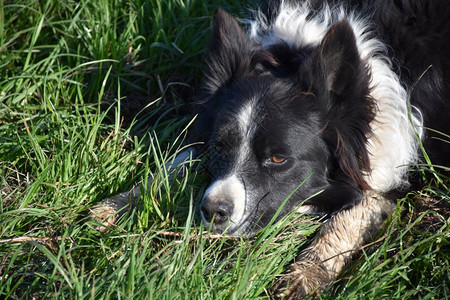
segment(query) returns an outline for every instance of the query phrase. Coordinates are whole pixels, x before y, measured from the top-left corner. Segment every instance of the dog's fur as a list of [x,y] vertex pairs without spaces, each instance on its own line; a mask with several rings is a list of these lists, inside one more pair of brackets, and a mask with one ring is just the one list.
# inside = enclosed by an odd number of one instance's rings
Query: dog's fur
[[[203,90],[196,104],[198,116],[189,140],[197,145],[182,153],[175,164],[206,152],[213,181],[205,193],[201,206],[201,215],[204,223],[214,231],[240,235],[250,235],[266,225],[283,204],[281,216],[295,209],[302,213],[321,214],[329,216],[315,240],[277,286],[280,292],[289,297],[301,296],[332,281],[352,255],[381,225],[395,205],[385,197],[390,192],[408,188],[408,170],[421,160],[420,145],[424,144],[433,163],[449,165],[450,145],[432,137],[436,135],[429,127],[450,134],[450,5],[448,1],[431,0],[319,1],[270,2],[255,13],[253,20],[244,21],[248,29],[246,33],[234,18],[220,9],[215,16]],[[128,199],[128,193],[112,199]]]

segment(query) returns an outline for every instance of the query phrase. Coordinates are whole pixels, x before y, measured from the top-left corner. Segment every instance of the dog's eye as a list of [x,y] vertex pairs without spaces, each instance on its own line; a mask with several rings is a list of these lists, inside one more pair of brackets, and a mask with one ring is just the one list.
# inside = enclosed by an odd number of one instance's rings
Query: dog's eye
[[223,147],[221,145],[217,145],[217,143],[214,147],[214,149],[216,152],[221,154],[222,152],[223,154]]
[[270,161],[271,159],[272,164],[273,163],[279,164],[282,163],[286,160],[285,157],[278,155],[272,155]]

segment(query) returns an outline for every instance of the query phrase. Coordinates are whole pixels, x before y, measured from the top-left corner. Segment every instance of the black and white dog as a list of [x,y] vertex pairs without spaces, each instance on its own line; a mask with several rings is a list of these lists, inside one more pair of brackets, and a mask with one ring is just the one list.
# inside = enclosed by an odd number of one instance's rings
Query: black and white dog
[[[421,145],[425,145],[428,155],[435,164],[450,165],[450,147],[430,128],[450,134],[450,1],[434,0],[312,1],[273,1],[256,12],[253,20],[244,22],[247,30],[243,30],[235,19],[220,9],[215,16],[203,90],[196,105],[198,116],[189,142],[203,142],[203,146],[194,146],[177,157],[174,166],[190,157],[206,152],[213,181],[205,193],[201,206],[202,221],[214,231],[240,235],[250,235],[266,225],[283,203],[282,215],[293,210],[304,213],[330,216],[313,242],[277,286],[286,297],[301,296],[332,281],[352,255],[382,223],[395,205],[385,197],[389,192],[408,188],[408,170],[421,160]],[[115,196],[127,200],[131,193]],[[118,202],[113,196],[108,203]]]

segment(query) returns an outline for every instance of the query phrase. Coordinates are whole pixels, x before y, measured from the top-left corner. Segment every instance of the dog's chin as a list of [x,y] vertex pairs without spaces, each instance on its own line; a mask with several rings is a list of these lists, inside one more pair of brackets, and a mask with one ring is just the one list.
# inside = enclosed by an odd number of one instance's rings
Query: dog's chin
[[246,222],[238,224],[230,220],[224,224],[219,224],[221,225],[216,224],[206,221],[202,214],[201,216],[204,227],[208,229],[211,233],[221,234],[234,237],[240,237],[249,238],[255,235],[256,231],[254,230],[254,226],[251,224]]
[[212,225],[209,223],[204,223],[205,227],[209,229],[210,231],[214,233],[226,235],[226,236],[237,237],[249,238],[255,235],[255,232],[248,227],[244,226],[235,227],[233,226],[222,226]]

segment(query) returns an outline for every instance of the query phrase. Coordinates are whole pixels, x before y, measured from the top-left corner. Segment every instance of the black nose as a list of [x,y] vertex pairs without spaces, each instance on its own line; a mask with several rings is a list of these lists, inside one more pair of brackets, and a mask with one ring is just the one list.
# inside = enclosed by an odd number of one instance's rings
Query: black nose
[[214,201],[204,198],[201,205],[201,210],[206,221],[209,222],[214,221],[215,224],[222,224],[226,222],[231,215],[233,211],[233,205],[228,202],[222,201]]

